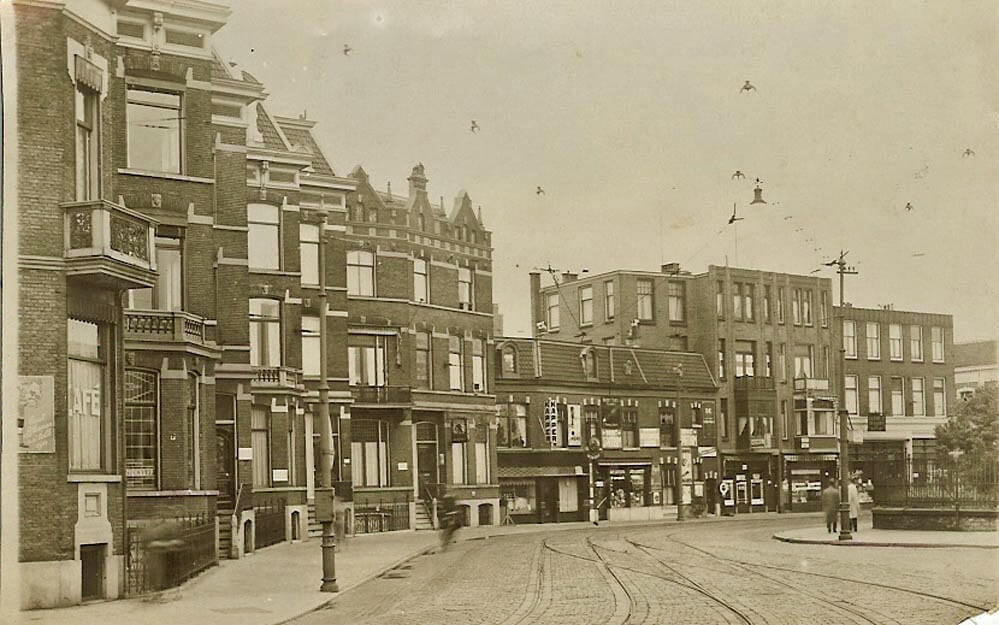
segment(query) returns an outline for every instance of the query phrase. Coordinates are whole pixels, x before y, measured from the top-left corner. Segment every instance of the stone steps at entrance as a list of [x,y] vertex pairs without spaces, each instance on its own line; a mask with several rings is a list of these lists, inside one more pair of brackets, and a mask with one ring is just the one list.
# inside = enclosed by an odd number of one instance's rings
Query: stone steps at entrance
[[216,509],[219,538],[218,547],[218,555],[219,559],[230,559],[232,548],[232,535],[231,518],[233,511],[230,509]]
[[414,529],[419,530],[432,530],[434,529],[432,521],[427,511],[425,503],[421,500],[417,500],[415,510],[415,525]]
[[322,533],[322,528],[321,524],[316,517],[315,505],[314,502],[309,502],[307,506],[308,528],[308,537],[321,537]]

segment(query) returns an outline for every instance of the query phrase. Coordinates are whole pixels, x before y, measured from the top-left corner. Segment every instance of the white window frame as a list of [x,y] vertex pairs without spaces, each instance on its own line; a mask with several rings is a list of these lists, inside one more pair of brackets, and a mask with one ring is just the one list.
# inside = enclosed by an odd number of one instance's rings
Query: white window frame
[[462,442],[451,442],[451,448],[452,470],[452,484],[457,485],[462,485],[467,484],[468,480],[467,470],[466,443]]
[[903,333],[901,324],[891,323],[889,326],[889,357],[891,361],[902,361],[904,356]]
[[[252,483],[255,488],[265,488],[271,485],[271,446],[272,441],[271,430],[272,416],[267,408],[263,406],[253,405],[251,409],[251,447],[253,451],[252,462]],[[260,422],[257,417],[262,414],[264,426],[260,427]],[[259,433],[263,433],[263,443],[259,442]],[[262,448],[263,453],[259,453]]]
[[923,362],[924,356],[922,326],[916,325],[911,325],[909,329],[910,333],[910,358],[912,362]]
[[486,366],[484,353],[485,349],[485,341],[478,339],[472,339],[472,374],[473,392],[480,393],[484,393],[488,392],[486,381]]
[[459,308],[469,311],[474,310],[474,281],[472,269],[465,267],[459,267],[457,272],[458,284]]
[[386,341],[384,336],[356,335],[359,339],[361,336],[374,339],[374,345],[351,345],[348,338],[348,378],[350,386],[382,387],[387,386],[386,349]]
[[[946,379],[938,377],[933,379],[933,416],[942,417],[946,416],[947,412],[946,387]],[[939,391],[938,389],[939,382]]]
[[855,415],[859,414],[859,392],[858,385],[859,383],[857,375],[852,374],[844,376],[844,401],[845,407],[850,415]]
[[910,378],[910,394],[912,398],[912,416],[926,416],[926,399],[925,380],[921,377]]
[[579,313],[580,325],[592,325],[593,321],[593,290],[592,285],[580,286],[578,291],[579,295]]
[[843,346],[846,359],[857,359],[857,326],[854,320],[843,319]]
[[[185,160],[184,156],[185,146],[184,136],[185,128],[184,120],[185,98],[183,92],[130,83],[126,87],[126,156],[128,167],[148,171],[154,171],[171,174],[183,174],[185,170]],[[136,122],[129,119],[128,109],[130,105],[156,109],[164,111],[162,121],[174,120],[173,115],[168,115],[167,110],[176,112],[177,130],[177,162],[176,171],[172,168],[164,169],[150,169],[146,167],[141,167],[133,161],[133,150],[129,149],[131,145],[131,125]],[[137,91],[169,95],[177,97],[177,105],[136,100],[131,95],[132,91]]]
[[429,265],[425,258],[414,258],[413,263],[414,289],[414,301],[422,303],[430,303],[430,298]]
[[300,255],[301,285],[306,286],[318,286],[320,282],[319,269],[320,224],[300,223],[299,249]]
[[[937,326],[933,326],[931,329],[931,338],[932,360],[933,363],[945,363],[945,332],[943,327]],[[939,340],[937,340],[937,335],[939,332]],[[939,358],[938,355],[938,345],[939,347]]]
[[[643,321],[650,321],[654,320],[654,282],[650,279],[638,279],[636,282],[636,302],[637,318]],[[642,293],[642,287],[648,285],[648,293]]]
[[868,414],[872,413],[883,414],[883,393],[880,376],[868,376]]
[[[77,201],[87,201],[100,197],[100,143],[101,130],[100,117],[101,103],[99,94],[81,83],[77,83],[75,91],[75,124],[76,128],[75,175],[75,197]],[[88,103],[91,104],[88,111]]]
[[[275,205],[259,203],[249,203],[247,207],[247,223],[248,265],[250,270],[279,271],[282,266],[282,211],[280,207]],[[258,252],[265,247],[274,251],[274,258],[262,258]],[[264,211],[271,214],[265,216]]]
[[868,321],[865,325],[865,342],[867,357],[868,360],[881,360],[880,343],[880,323],[875,321]]
[[347,295],[374,297],[375,292],[375,254],[366,250],[349,250],[347,254]]
[[608,280],[604,282],[604,295],[605,317],[606,320],[612,320],[616,316],[614,282],[613,280]]
[[[448,359],[449,381],[449,390],[464,392],[464,370],[463,345],[464,341],[462,337],[451,335],[448,340]],[[457,349],[454,348],[457,344]]]
[[560,327],[559,302],[559,291],[546,294],[545,299],[545,314],[546,324],[549,331],[555,330]]
[[302,323],[301,336],[302,373],[306,376],[319,376],[321,371],[320,333],[321,329],[321,318],[316,315],[303,315],[301,319]]
[[[891,416],[905,416],[905,389],[904,378],[899,376],[892,376],[889,380],[889,391],[891,412]],[[896,391],[894,383],[895,379],[900,382],[898,391]],[[896,399],[900,407],[900,411],[896,406]]]
[[[249,305],[250,355],[250,362],[251,366],[278,367],[283,366],[283,308],[280,300],[268,298],[250,298]],[[255,312],[253,309],[255,302],[272,302],[277,305],[277,316],[266,316],[261,312]],[[264,338],[263,330],[272,330],[271,326],[275,326],[277,335],[276,358],[272,350],[274,346],[270,340],[266,341],[266,354],[260,350],[265,347],[261,342],[261,338]],[[271,361],[276,359],[276,363]],[[270,338],[270,334],[266,338]]]

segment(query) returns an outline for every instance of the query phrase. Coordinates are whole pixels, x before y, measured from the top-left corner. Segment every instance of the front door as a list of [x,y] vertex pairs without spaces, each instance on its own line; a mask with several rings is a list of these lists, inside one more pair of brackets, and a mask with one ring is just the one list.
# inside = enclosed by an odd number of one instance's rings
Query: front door
[[81,587],[81,597],[83,601],[99,599],[103,599],[105,595],[105,562],[106,544],[80,545],[80,555],[82,572]]
[[539,500],[540,504],[540,519],[542,523],[558,522],[559,501],[558,496],[558,483],[557,479],[540,479],[538,483]]
[[743,480],[739,480],[735,482],[736,492],[736,503],[737,511],[741,513],[746,513],[750,512],[749,486],[747,481]]
[[216,486],[219,493],[217,503],[219,509],[228,509],[232,507],[235,494],[235,454],[233,430],[231,425],[216,425],[216,431],[217,477]]
[[423,442],[417,443],[417,459],[420,493],[420,497],[425,497],[426,489],[439,482],[437,443]]

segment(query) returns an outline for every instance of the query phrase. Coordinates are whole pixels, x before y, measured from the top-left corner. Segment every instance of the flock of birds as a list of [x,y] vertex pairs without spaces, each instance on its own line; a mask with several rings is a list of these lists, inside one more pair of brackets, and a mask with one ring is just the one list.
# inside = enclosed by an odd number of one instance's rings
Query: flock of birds
[[[750,94],[757,91],[757,87],[749,80],[745,80],[737,93],[742,94]],[[742,221],[746,218],[738,216],[736,205],[733,203],[733,212],[727,221],[726,225],[735,225],[738,221]],[[760,194],[762,181],[758,176],[755,180],[756,186],[756,199],[751,203],[767,203],[762,201]],[[479,134],[482,128],[476,119],[470,119],[469,130],[472,134]],[[731,180],[746,180],[747,177],[742,170],[736,169],[731,176]],[[926,166],[915,173],[915,178],[922,180],[928,173],[930,167]],[[963,158],[976,157],[976,152],[969,146],[961,153]],[[355,50],[346,42],[343,46],[343,56],[350,57]],[[535,193],[538,198],[547,194],[541,185],[536,185]],[[903,208],[907,213],[915,210],[912,202],[908,201]],[[807,242],[817,244],[814,237],[805,237]],[[799,226],[794,232],[799,233],[806,232]],[[815,252],[821,253],[821,247],[812,247]],[[784,221],[791,221],[793,216],[784,216]],[[916,257],[925,256],[922,252],[912,254]],[[576,56],[581,58],[582,54],[577,49]],[[716,234],[720,234],[725,230],[723,229]]]

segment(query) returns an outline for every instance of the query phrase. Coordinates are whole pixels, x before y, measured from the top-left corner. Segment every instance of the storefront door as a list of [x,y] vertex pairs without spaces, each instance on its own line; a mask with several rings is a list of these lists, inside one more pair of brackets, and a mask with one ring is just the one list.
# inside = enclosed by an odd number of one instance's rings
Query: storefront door
[[558,522],[559,502],[558,496],[559,492],[557,479],[540,479],[538,485],[538,496],[540,519],[542,523]]
[[736,494],[736,502],[737,512],[742,513],[746,513],[750,512],[749,485],[747,481],[743,480],[738,480],[735,482]]

